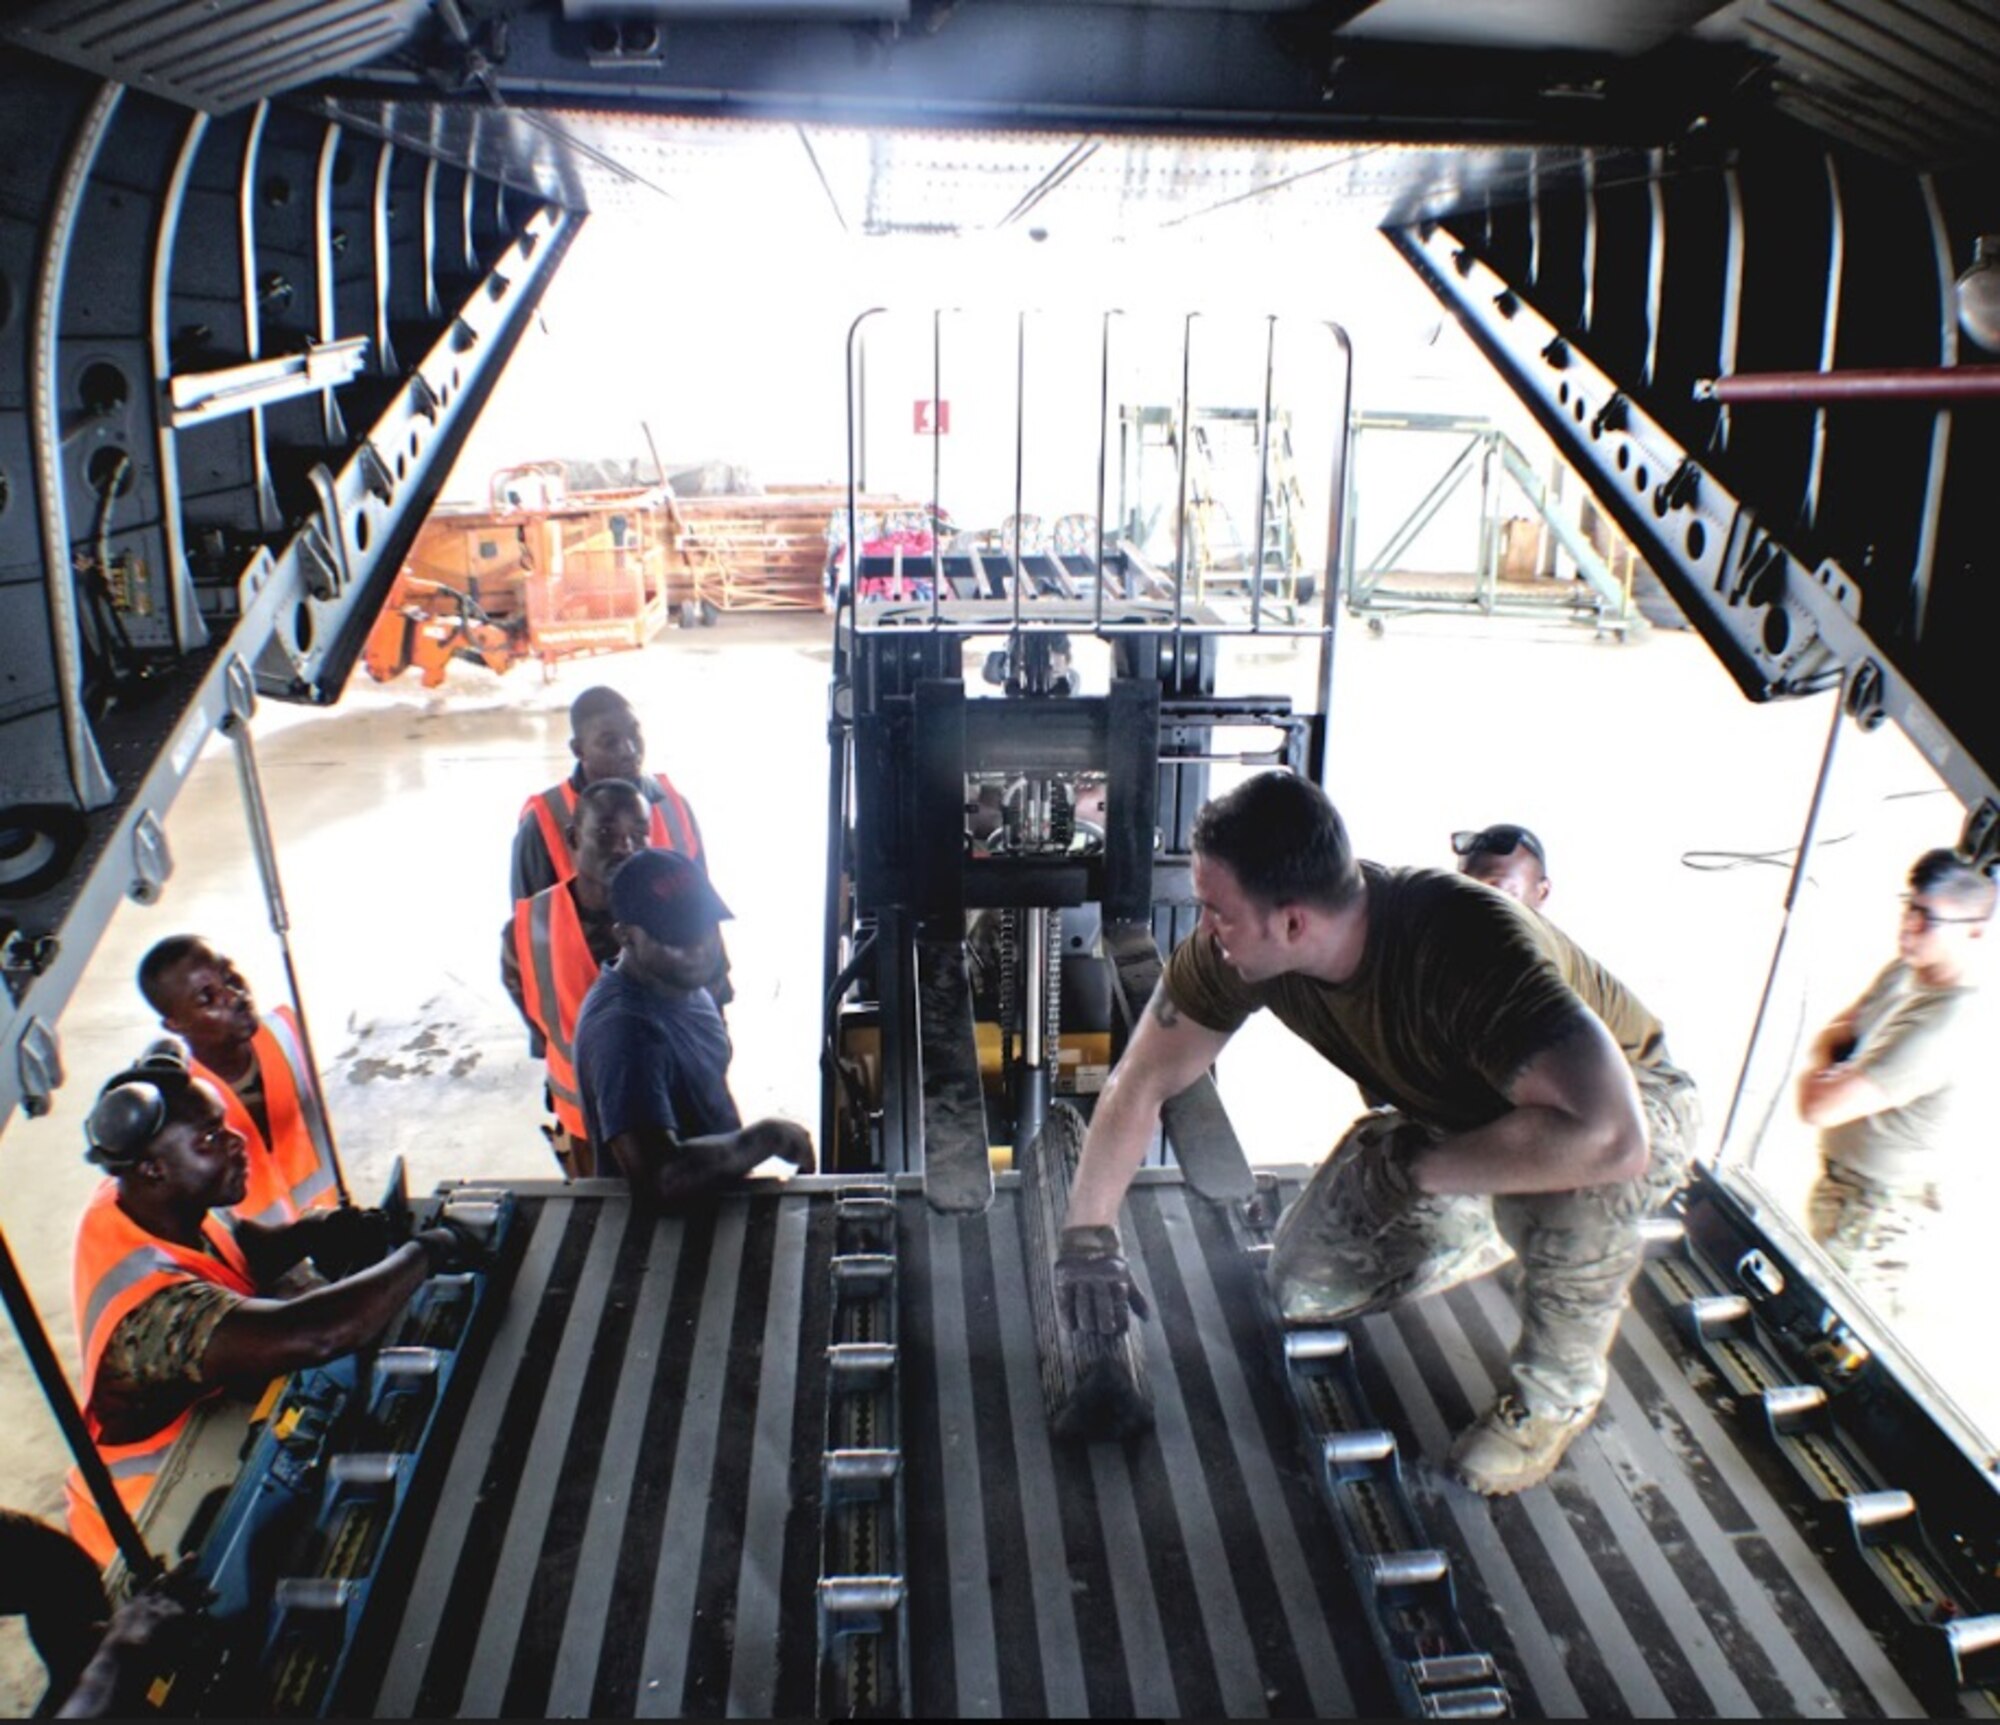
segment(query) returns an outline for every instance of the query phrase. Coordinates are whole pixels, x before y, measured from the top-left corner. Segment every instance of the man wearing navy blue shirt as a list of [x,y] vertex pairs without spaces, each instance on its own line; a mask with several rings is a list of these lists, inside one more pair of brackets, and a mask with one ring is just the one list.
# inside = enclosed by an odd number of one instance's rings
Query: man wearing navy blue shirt
[[767,1158],[780,1158],[807,1174],[815,1165],[810,1136],[794,1123],[769,1118],[744,1127],[726,1081],[732,1050],[727,1030],[705,984],[717,973],[720,922],[732,915],[697,864],[676,852],[646,849],[622,864],[610,880],[610,907],[620,956],[604,968],[583,1002],[575,1030],[575,1055],[586,1125],[600,1171],[622,1173],[636,1190],[669,1204],[691,1200],[741,1180]]

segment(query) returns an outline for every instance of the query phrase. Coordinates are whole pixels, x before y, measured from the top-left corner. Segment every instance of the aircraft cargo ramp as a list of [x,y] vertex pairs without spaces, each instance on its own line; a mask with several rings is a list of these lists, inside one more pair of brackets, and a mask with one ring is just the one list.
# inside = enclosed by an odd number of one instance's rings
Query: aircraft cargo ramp
[[[990,1210],[965,1219],[933,1214],[914,1179],[872,1187],[829,1176],[746,1193],[682,1217],[649,1220],[610,1182],[524,1187],[486,1354],[455,1392],[414,1489],[435,1499],[391,1553],[331,1711],[384,1716],[782,1714],[1368,1716],[1398,1710],[1399,1683],[1382,1654],[1298,1407],[1260,1285],[1253,1233],[1241,1212],[1196,1198],[1173,1172],[1146,1171],[1131,1192],[1128,1237],[1156,1318],[1142,1328],[1157,1427],[1142,1440],[1077,1448],[1054,1443],[1046,1420],[1014,1175],[1002,1175]],[[1617,1350],[1608,1406],[1547,1489],[1492,1503],[1445,1482],[1430,1460],[1493,1391],[1514,1319],[1505,1289],[1490,1280],[1357,1325],[1351,1350],[1368,1404],[1399,1441],[1410,1497],[1454,1577],[1462,1623],[1506,1693],[1461,1681],[1482,1661],[1432,1659],[1438,1715],[1892,1717],[1926,1712],[1780,1499],[1764,1432],[1721,1411],[1655,1278],[1643,1278]]]

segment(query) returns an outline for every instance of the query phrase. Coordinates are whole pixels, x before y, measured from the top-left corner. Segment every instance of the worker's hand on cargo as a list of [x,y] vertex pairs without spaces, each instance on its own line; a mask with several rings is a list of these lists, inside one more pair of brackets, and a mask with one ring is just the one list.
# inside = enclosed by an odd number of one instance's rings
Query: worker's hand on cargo
[[413,1238],[423,1248],[430,1274],[462,1272],[480,1267],[488,1260],[486,1244],[470,1230],[442,1216],[436,1223],[417,1232]]
[[795,1122],[772,1118],[758,1121],[743,1130],[747,1146],[755,1151],[757,1161],[775,1158],[791,1163],[799,1175],[815,1172],[816,1161],[810,1134]]
[[200,1612],[217,1597],[196,1574],[197,1559],[191,1555],[119,1606],[107,1624],[95,1653],[57,1713],[62,1718],[134,1716],[159,1710],[147,1702],[147,1690],[185,1655],[201,1624]]
[[396,1244],[392,1219],[381,1209],[345,1206],[329,1211],[314,1212],[302,1220],[310,1228],[308,1254],[321,1273],[337,1281],[380,1262]]
[[187,1609],[177,1600],[163,1593],[146,1592],[136,1596],[120,1606],[108,1626],[99,1648],[118,1652],[135,1651],[157,1644],[167,1626],[177,1624],[187,1616]]
[[1113,1336],[1126,1332],[1132,1313],[1143,1319],[1149,1316],[1147,1302],[1133,1280],[1116,1228],[1099,1225],[1077,1225],[1063,1228],[1053,1272],[1057,1304],[1062,1319],[1072,1330]]

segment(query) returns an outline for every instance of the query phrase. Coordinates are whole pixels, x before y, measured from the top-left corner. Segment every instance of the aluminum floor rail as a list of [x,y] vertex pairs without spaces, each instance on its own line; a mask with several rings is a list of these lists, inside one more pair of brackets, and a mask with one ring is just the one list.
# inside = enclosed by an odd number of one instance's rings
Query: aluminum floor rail
[[909,1689],[908,1585],[902,1571],[904,1540],[897,1307],[896,1206],[892,1187],[859,1185],[845,1188],[834,1198],[834,1251],[830,1266],[829,1387],[822,1471],[818,1712],[825,1717],[899,1716]]
[[[1156,1316],[1140,1327],[1158,1423],[1133,1441],[1071,1449],[1049,1435],[1011,1174],[981,1215],[937,1215],[913,1176],[895,1182],[893,1202],[828,1176],[747,1192],[673,1218],[643,1218],[613,1182],[518,1188],[519,1265],[484,1356],[439,1418],[451,1466],[413,1488],[415,1535],[385,1556],[381,1638],[352,1659],[334,1710],[359,1715],[812,1715],[841,1698],[821,1688],[822,1581],[871,1579],[833,1602],[907,1641],[906,1689],[873,1709],[919,1716],[1385,1716],[1400,1705],[1316,1475],[1236,1211],[1196,1198],[1172,1172],[1147,1170],[1128,1200],[1127,1248]],[[1467,1650],[1485,1652],[1520,1717],[1919,1716],[1925,1708],[1770,1476],[1764,1429],[1727,1412],[1657,1291],[1642,1281],[1618,1343],[1607,1407],[1544,1489],[1486,1501],[1447,1481],[1439,1465],[1453,1435],[1496,1392],[1515,1322],[1511,1297],[1492,1278],[1350,1326],[1355,1384],[1399,1453],[1408,1500],[1454,1579]],[[894,1343],[895,1432],[840,1423],[828,1338],[850,1347]],[[902,1550],[827,1563],[826,1528],[859,1501],[888,1533],[900,1482]],[[893,1257],[894,1332],[835,1332],[837,1305],[888,1287]],[[1429,1671],[1448,1694],[1484,1688],[1456,1663]]]
[[[1406,1483],[1398,1437],[1380,1424],[1361,1385],[1350,1330],[1330,1324],[1283,1329],[1274,1300],[1265,1293],[1267,1346],[1281,1358],[1306,1445],[1320,1457],[1317,1481],[1335,1522],[1356,1587],[1367,1604],[1368,1620],[1401,1712],[1416,1718],[1495,1718],[1512,1716],[1513,1707],[1496,1662],[1473,1642],[1459,1611],[1450,1557],[1432,1543]],[[1246,1207],[1253,1263],[1268,1263],[1271,1230],[1280,1214],[1277,1179],[1267,1174],[1259,1178],[1259,1198]]]

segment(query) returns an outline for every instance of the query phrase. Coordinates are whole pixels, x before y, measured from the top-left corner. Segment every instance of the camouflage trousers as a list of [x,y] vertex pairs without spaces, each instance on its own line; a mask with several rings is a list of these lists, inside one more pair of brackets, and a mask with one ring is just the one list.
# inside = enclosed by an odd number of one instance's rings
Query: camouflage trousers
[[1415,1191],[1399,1165],[1430,1134],[1393,1110],[1379,1110],[1354,1125],[1277,1224],[1269,1275],[1284,1316],[1293,1323],[1342,1321],[1457,1285],[1517,1257],[1522,1330],[1510,1361],[1512,1388],[1532,1412],[1556,1413],[1595,1408],[1607,1385],[1607,1357],[1643,1255],[1640,1222],[1666,1203],[1686,1178],[1700,1122],[1693,1081],[1669,1069],[1640,1085],[1651,1151],[1646,1173],[1630,1181],[1554,1193],[1432,1196]]
[[1807,1198],[1810,1232],[1835,1265],[1880,1315],[1893,1318],[1904,1316],[1903,1285],[1941,1208],[1936,1185],[1891,1185],[1829,1160]]

